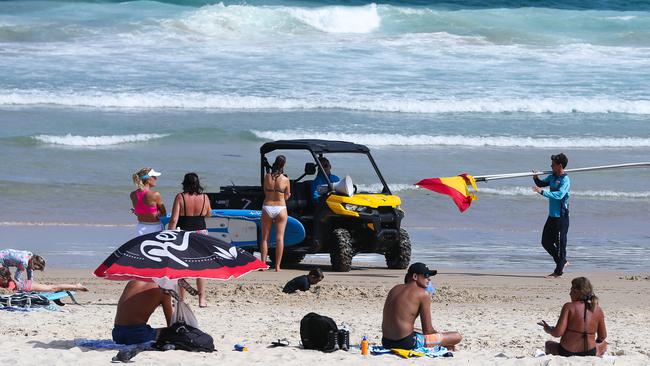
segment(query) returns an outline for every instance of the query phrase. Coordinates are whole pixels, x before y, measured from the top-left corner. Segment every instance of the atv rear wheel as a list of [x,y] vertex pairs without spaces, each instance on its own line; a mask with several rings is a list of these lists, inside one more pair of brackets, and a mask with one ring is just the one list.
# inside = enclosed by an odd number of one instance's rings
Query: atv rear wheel
[[331,264],[334,271],[341,272],[347,272],[351,270],[352,259],[354,255],[352,234],[347,229],[337,228],[332,233],[332,242],[330,256]]
[[406,269],[410,263],[411,253],[411,244],[409,235],[405,229],[400,229],[400,235],[399,242],[394,245],[393,247],[386,250],[385,254],[386,264],[389,269]]

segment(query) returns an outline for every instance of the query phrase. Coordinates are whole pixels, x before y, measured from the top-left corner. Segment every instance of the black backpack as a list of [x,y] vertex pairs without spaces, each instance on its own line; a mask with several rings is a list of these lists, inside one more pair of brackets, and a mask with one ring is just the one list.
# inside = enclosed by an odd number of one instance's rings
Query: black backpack
[[301,340],[304,348],[319,350],[325,352],[332,352],[338,350],[338,342],[337,340],[338,328],[335,322],[330,317],[324,316],[314,313],[309,313],[300,321],[300,330]]
[[215,351],[213,340],[211,336],[196,328],[186,324],[183,322],[176,322],[172,326],[162,329],[157,341],[153,346],[155,348],[161,350],[167,350],[172,349],[189,351],[194,352],[211,352]]

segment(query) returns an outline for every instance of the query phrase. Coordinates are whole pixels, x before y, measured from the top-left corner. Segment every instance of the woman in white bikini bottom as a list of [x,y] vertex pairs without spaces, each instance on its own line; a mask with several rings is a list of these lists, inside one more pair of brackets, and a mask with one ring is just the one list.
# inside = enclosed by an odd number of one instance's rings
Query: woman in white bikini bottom
[[159,221],[158,223],[152,222],[138,222],[136,227],[137,235],[139,236],[159,231],[163,230],[163,226]]
[[286,206],[276,206],[262,205],[262,210],[267,213],[267,214],[271,219],[275,219],[282,211],[286,209]]

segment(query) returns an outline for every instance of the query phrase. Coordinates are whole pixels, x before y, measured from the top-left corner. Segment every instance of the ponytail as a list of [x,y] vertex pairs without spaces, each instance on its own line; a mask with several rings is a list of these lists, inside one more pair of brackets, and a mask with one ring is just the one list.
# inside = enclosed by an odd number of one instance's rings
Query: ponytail
[[284,155],[278,155],[275,160],[271,168],[271,176],[275,179],[285,172],[283,170],[286,160],[286,159]]
[[585,303],[585,307],[589,310],[592,311],[598,306],[599,300],[597,296],[592,293],[583,297],[582,301]]
[[143,190],[146,179],[144,181],[139,177],[147,175],[152,169],[147,167],[148,168],[143,168],[138,171],[134,174],[132,175],[132,179],[134,183],[138,189]]

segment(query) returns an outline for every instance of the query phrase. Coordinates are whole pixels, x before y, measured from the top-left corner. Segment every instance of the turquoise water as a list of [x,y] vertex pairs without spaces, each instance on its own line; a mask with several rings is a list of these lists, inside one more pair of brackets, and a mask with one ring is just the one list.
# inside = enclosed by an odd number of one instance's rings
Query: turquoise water
[[[416,259],[480,268],[544,268],[547,259],[538,243],[547,203],[530,192],[530,180],[520,179],[480,185],[480,198],[467,213],[460,215],[448,199],[412,187],[419,179],[468,172],[475,175],[547,169],[550,154],[562,151],[569,155],[570,167],[650,161],[650,4],[646,1],[572,1],[498,2],[458,1],[437,2],[285,1],[211,2],[201,1],[4,1],[0,3],[0,187],[0,242],[7,247],[43,248],[54,261],[68,264],[69,249],[96,258],[107,253],[113,231],[116,242],[128,237],[130,175],[142,166],[153,166],[164,173],[159,188],[169,203],[186,171],[197,171],[210,191],[231,183],[254,184],[258,181],[258,147],[268,140],[294,138],[343,139],[369,145],[393,191],[402,197],[407,214],[405,224],[413,234]],[[572,220],[569,239],[576,269],[610,267],[628,270],[649,267],[644,255],[650,234],[645,225],[650,217],[650,173],[648,169],[573,175]],[[349,174],[360,186],[371,188],[377,185],[366,163],[350,157],[332,157],[337,175]],[[288,171],[291,177],[299,176],[304,156],[289,154]],[[73,265],[91,267],[88,258],[79,255]]]

